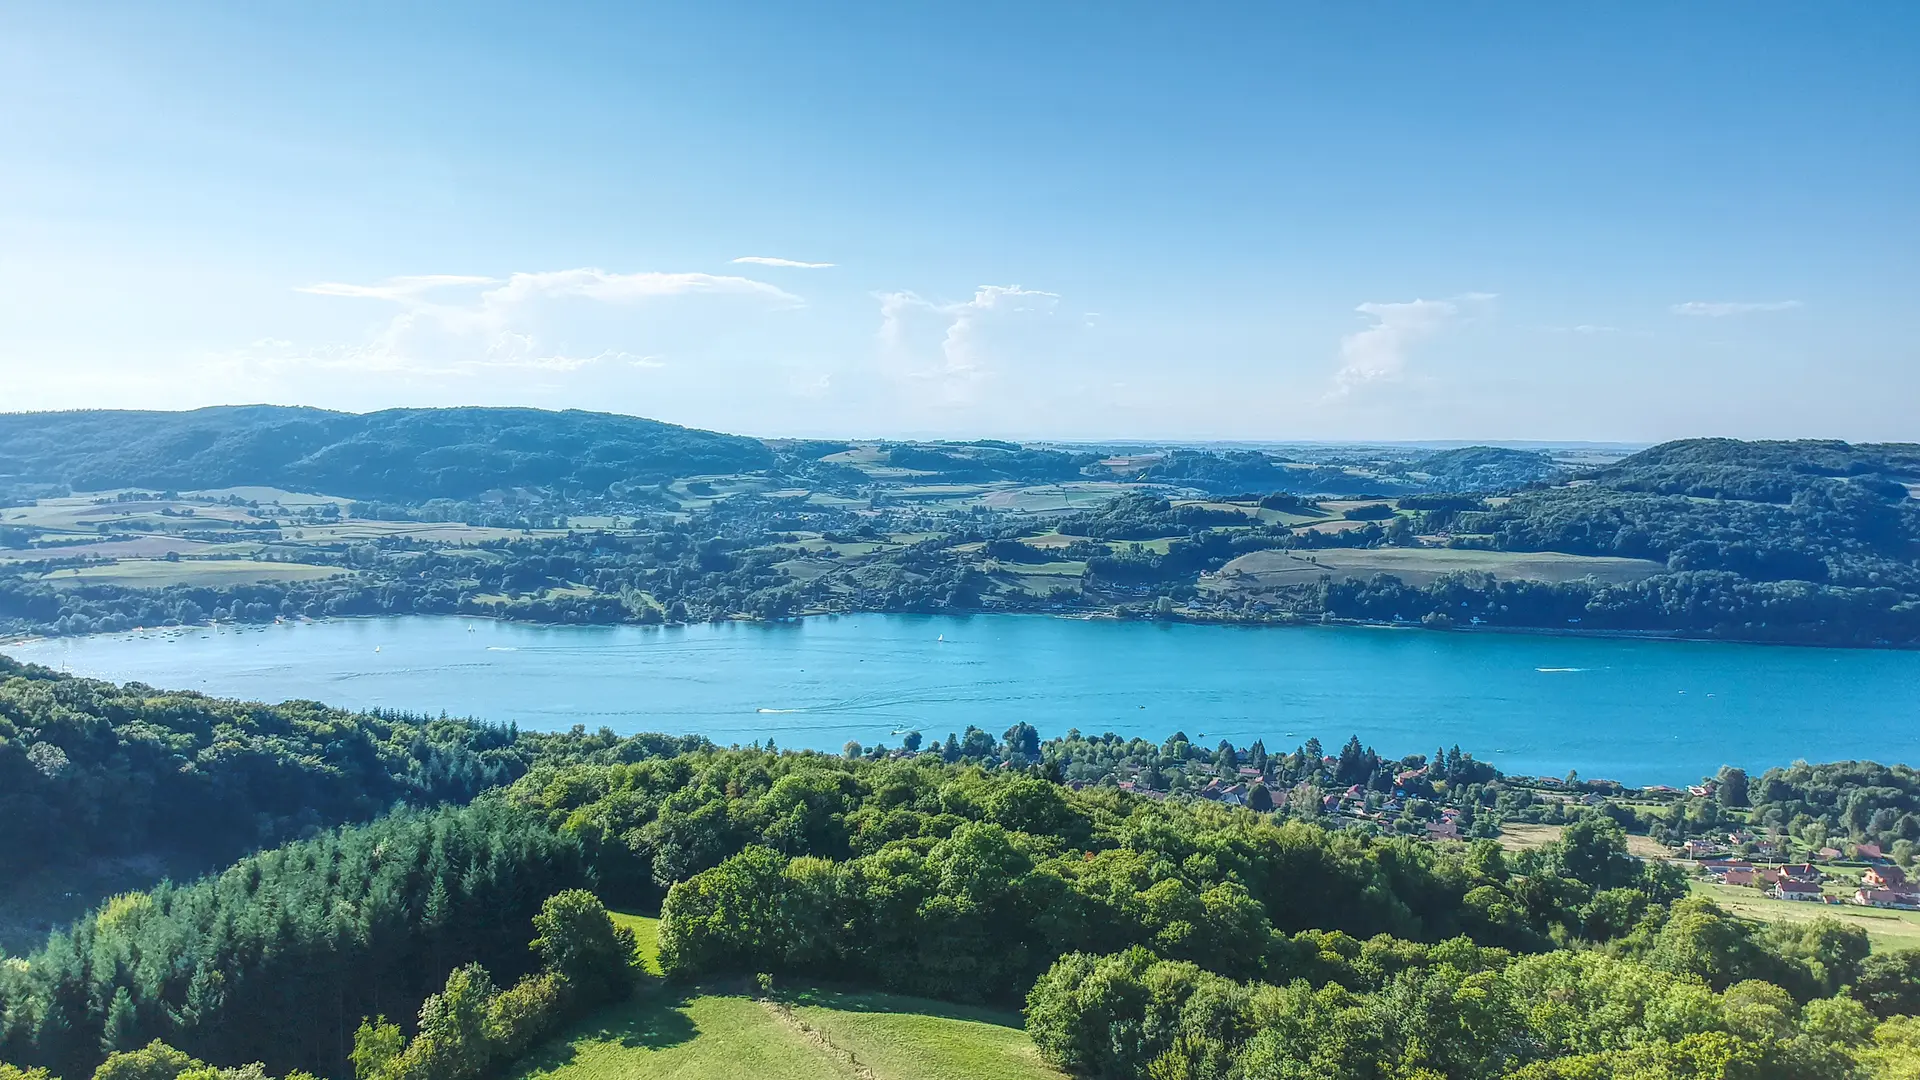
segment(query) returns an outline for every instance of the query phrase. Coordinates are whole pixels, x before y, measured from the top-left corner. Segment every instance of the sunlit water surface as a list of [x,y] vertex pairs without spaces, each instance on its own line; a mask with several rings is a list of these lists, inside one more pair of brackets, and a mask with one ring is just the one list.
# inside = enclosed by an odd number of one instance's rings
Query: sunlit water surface
[[937,617],[861,615],[771,625],[735,623],[669,628],[539,626],[453,618],[408,617],[245,628],[198,628],[29,642],[0,648],[15,657],[91,676],[261,700],[312,699],[347,707],[385,707],[516,722],[525,728],[609,727],[618,732],[701,733],[722,744],[773,739],[780,747],[837,750],[848,740],[896,745],[908,729],[936,739],[974,724],[997,734],[1023,719],[1049,737],[1076,729],[1163,739],[1177,729],[1208,745],[1222,738],[1289,750],[1312,735],[1333,750],[1351,734],[1393,756],[1457,744],[1508,772],[1608,777],[1635,784],[1691,782],[1727,763],[1758,769],[1799,759],[1920,759],[1920,653],[1335,627],[1247,628],[1086,621],[1023,616]]

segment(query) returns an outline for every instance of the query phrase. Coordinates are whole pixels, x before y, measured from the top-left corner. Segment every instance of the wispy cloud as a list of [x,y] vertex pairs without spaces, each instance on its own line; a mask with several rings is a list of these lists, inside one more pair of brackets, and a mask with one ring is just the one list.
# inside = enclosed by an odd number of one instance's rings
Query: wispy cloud
[[660,357],[623,348],[624,341],[597,341],[588,350],[556,344],[550,338],[576,339],[609,336],[604,318],[578,316],[579,309],[564,306],[581,301],[614,310],[691,296],[731,297],[774,309],[805,306],[801,298],[769,283],[745,277],[694,272],[614,272],[588,267],[556,271],[517,272],[503,279],[472,275],[422,275],[397,277],[371,284],[324,282],[296,289],[317,296],[381,301],[401,308],[365,341],[302,347],[286,342],[257,343],[237,359],[273,370],[300,366],[424,377],[471,376],[497,371],[571,372],[599,364],[621,363],[640,369],[665,366]]
[[1804,306],[1799,300],[1785,300],[1764,302],[1694,301],[1675,304],[1669,308],[1674,315],[1717,318],[1756,313],[1792,310]]
[[514,274],[500,287],[481,294],[483,305],[506,306],[538,297],[579,297],[613,304],[630,303],[646,299],[700,293],[727,293],[762,296],[795,305],[804,303],[800,298],[772,284],[744,277],[693,272],[681,273],[646,272],[619,274],[592,268],[582,268],[562,271]]
[[484,285],[497,283],[497,279],[481,276],[459,275],[417,275],[390,278],[383,282],[371,285],[329,282],[297,287],[294,291],[325,296],[376,299],[397,302],[404,302],[422,297],[435,290],[455,287]]
[[785,268],[810,269],[833,268],[836,264],[828,262],[811,262],[764,256],[743,256],[730,261],[735,264],[746,264]]

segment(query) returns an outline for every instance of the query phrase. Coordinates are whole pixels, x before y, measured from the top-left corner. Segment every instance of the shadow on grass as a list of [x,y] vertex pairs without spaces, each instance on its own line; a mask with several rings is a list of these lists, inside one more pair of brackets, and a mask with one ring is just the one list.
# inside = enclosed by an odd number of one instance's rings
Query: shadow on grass
[[555,1069],[572,1063],[578,1056],[576,1044],[587,1042],[611,1043],[624,1048],[665,1049],[692,1041],[700,1032],[685,1010],[693,994],[660,980],[646,980],[629,1000],[603,1007],[567,1028],[542,1049],[535,1051],[517,1063],[515,1073],[522,1074]]
[[1023,1017],[1015,1011],[874,991],[836,989],[820,986],[783,988],[776,989],[775,998],[790,1007],[818,1007],[856,1013],[895,1014],[912,1014],[951,1020],[979,1022],[1019,1030],[1024,1030]]

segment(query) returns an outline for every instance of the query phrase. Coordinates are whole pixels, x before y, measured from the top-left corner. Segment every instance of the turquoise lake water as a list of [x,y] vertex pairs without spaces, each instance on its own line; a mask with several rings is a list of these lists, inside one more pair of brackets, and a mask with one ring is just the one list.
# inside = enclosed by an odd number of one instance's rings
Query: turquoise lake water
[[737,623],[671,628],[538,626],[452,618],[345,620],[256,628],[200,628],[30,642],[0,648],[11,656],[87,675],[266,701],[305,698],[353,708],[379,706],[477,717],[539,729],[590,728],[703,734],[723,744],[774,738],[780,747],[837,750],[848,740],[896,745],[907,728],[936,739],[974,724],[997,734],[1023,719],[1050,737],[1074,728],[1162,739],[1178,729],[1195,739],[1291,749],[1312,735],[1332,750],[1354,733],[1387,756],[1458,745],[1508,772],[1607,777],[1635,784],[1691,782],[1728,762],[1755,770],[1797,759],[1920,761],[1920,653],[1338,627],[1258,628],[1081,621],[1029,616],[932,617],[860,615],[770,625]]

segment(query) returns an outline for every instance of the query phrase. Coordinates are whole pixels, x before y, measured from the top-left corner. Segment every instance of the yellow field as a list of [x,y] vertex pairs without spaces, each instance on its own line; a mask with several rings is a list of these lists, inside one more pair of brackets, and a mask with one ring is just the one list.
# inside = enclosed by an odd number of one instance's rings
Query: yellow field
[[165,536],[135,536],[130,538],[106,540],[95,543],[70,543],[38,546],[30,548],[0,550],[0,561],[19,561],[73,558],[156,558],[172,552],[184,556],[215,554],[250,554],[259,544],[216,544]]
[[240,486],[180,493],[184,496],[223,499],[231,496],[259,503],[263,506],[277,506],[296,509],[330,504],[339,506],[344,510],[353,501],[344,497],[294,492],[289,490],[262,486]]
[[456,544],[534,536],[563,536],[567,530],[526,530],[469,525],[457,523],[378,521],[367,519],[354,519],[343,523],[322,525],[290,524],[283,526],[283,535],[289,539],[314,543],[360,540],[402,536],[415,538],[424,542]]
[[244,584],[273,580],[316,580],[350,572],[337,567],[295,563],[260,562],[249,560],[183,560],[176,562],[157,560],[124,560],[106,565],[56,571],[41,579],[51,584],[109,584],[137,588],[162,588],[173,585],[193,585],[214,586]]
[[1137,489],[1138,485],[1104,481],[1075,481],[1063,483],[1027,486],[992,492],[981,499],[981,504],[990,508],[1035,513],[1056,512],[1084,509],[1101,504],[1117,496]]
[[1648,560],[1539,553],[1432,548],[1321,549],[1309,552],[1272,550],[1248,553],[1227,563],[1213,580],[1217,586],[1255,588],[1310,582],[1323,575],[1365,579],[1377,573],[1391,574],[1412,585],[1422,585],[1457,571],[1484,571],[1501,578],[1564,582],[1591,576],[1600,581],[1612,583],[1633,582],[1665,571],[1664,564]]
[[[1519,851],[1540,846],[1558,840],[1564,831],[1564,826],[1556,825],[1521,823],[1510,823],[1501,825],[1500,844],[1509,851]],[[1626,837],[1626,845],[1629,853],[1643,859],[1664,859],[1672,857],[1671,851],[1649,837],[1630,833]]]

